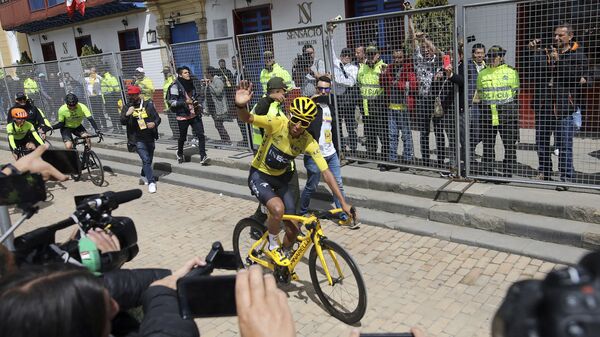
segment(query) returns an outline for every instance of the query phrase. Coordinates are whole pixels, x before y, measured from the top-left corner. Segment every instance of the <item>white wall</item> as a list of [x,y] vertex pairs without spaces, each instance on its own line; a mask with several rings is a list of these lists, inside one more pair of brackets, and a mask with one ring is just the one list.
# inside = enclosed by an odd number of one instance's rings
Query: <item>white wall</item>
[[507,50],[506,59],[506,63],[515,66],[517,30],[517,11],[516,4],[512,3],[472,7],[467,7],[465,13],[466,23],[462,23],[462,5],[473,3],[473,0],[449,0],[453,4],[460,5],[459,10],[459,23],[460,27],[459,34],[462,34],[462,25],[465,25],[466,32],[466,36],[474,36],[476,41],[465,45],[465,54],[469,58],[471,47],[474,43],[483,43],[488,48],[494,45],[499,45]]
[[[251,5],[256,6],[266,4],[271,4],[271,22],[273,30],[286,29],[300,29],[316,25],[321,25],[328,20],[338,15],[345,16],[345,0],[310,1],[304,0],[280,0],[276,1],[258,0],[253,0]],[[323,45],[320,30],[314,31],[300,31],[299,35],[306,34],[312,36],[299,38],[295,35],[289,38],[286,33],[280,33],[273,36],[276,61],[290,72],[292,67],[292,59],[298,54],[305,43],[313,44],[317,57],[323,58]],[[247,4],[245,0],[214,1],[208,0],[206,8],[208,35],[209,39],[214,37],[213,20],[227,19],[228,32],[231,37],[234,33],[232,10],[238,8],[246,8]],[[311,14],[312,22],[306,23],[299,23],[299,5],[305,2],[311,3]],[[212,59],[216,56],[216,47],[210,47],[209,51]],[[231,49],[227,59],[227,66],[230,67],[230,59],[234,52]],[[345,40],[336,43],[339,50],[345,44]]]
[[[105,52],[115,52],[119,51],[119,47],[118,32],[127,29],[131,29],[138,28],[140,44],[142,48],[158,46],[158,43],[148,45],[146,39],[146,31],[156,28],[156,19],[153,14],[144,12],[139,12],[131,14],[95,21],[88,23],[84,22],[71,26],[64,26],[57,29],[28,35],[32,57],[35,62],[43,62],[43,58],[41,48],[41,43],[54,42],[56,54],[58,60],[77,56],[75,45],[75,37],[89,35],[91,36],[92,43]],[[125,27],[121,22],[126,17],[129,26]],[[82,30],[81,35],[75,30],[79,26]],[[41,35],[45,35],[48,40],[42,40]]]

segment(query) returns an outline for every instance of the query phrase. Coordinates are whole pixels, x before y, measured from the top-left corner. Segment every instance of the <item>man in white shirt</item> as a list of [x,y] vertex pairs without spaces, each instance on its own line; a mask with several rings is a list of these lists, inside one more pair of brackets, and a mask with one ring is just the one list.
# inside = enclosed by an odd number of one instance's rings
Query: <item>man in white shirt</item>
[[355,108],[360,97],[360,93],[356,84],[356,80],[358,71],[358,67],[352,63],[352,50],[349,48],[343,48],[338,59],[337,55],[333,55],[334,80],[335,82],[334,92],[337,99],[339,118],[345,122],[348,135],[347,140],[342,140],[342,149],[345,150],[346,144],[349,148],[350,154],[355,156],[358,142],[358,139],[356,131],[357,127],[357,123],[355,115]]

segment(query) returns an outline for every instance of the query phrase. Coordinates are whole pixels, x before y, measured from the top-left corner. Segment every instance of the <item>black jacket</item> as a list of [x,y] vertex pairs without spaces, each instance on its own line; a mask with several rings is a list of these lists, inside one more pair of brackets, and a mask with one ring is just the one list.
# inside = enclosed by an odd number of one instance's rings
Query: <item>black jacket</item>
[[[144,118],[146,124],[150,122],[155,123],[155,127],[151,129],[146,128],[142,130],[139,128],[138,119],[132,115],[126,116],[127,110],[133,105],[129,102],[123,106],[120,117],[121,124],[126,125],[128,140],[131,144],[137,141],[153,141],[158,138],[158,126],[160,125],[161,119],[156,111],[152,101],[143,101],[142,106],[146,111],[148,117]],[[134,106],[134,108],[139,108],[139,106]]]
[[[168,91],[167,97],[166,99],[169,105],[170,111],[174,113],[178,116],[190,116],[190,111],[188,105],[186,102],[186,93],[183,87],[178,78],[174,83],[169,86]],[[193,100],[197,99],[198,94],[195,85],[190,97]]]
[[127,310],[142,305],[144,315],[142,323],[135,327],[136,332],[118,330],[119,326],[113,324],[113,334],[117,336],[127,336],[132,337],[136,336],[173,337],[177,336],[188,337],[199,337],[199,331],[193,320],[183,320],[180,315],[177,294],[175,290],[162,286],[149,286],[152,282],[170,275],[170,271],[162,269],[138,269],[134,270],[118,270],[103,274],[103,279],[105,286],[111,295],[118,303],[122,310]]

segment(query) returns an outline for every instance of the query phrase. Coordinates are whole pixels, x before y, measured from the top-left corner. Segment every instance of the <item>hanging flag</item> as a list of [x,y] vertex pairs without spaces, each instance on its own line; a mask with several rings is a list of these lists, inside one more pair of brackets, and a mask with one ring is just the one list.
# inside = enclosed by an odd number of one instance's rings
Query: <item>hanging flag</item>
[[85,4],[86,0],[66,0],[65,3],[66,3],[66,7],[67,13],[69,17],[72,17],[76,10],[77,11],[83,16],[84,16],[85,12]]
[[85,4],[86,0],[76,0],[77,4],[77,9],[82,16],[84,16],[85,12]]

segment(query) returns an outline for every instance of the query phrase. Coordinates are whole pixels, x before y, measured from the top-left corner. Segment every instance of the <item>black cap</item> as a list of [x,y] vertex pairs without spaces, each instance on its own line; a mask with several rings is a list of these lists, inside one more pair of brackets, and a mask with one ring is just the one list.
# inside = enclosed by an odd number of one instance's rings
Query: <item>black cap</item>
[[340,54],[341,57],[348,56],[352,56],[353,54],[353,53],[352,49],[348,48],[343,48]]
[[27,97],[25,93],[21,92],[17,92],[15,96],[15,99],[26,99]]
[[502,47],[498,45],[494,45],[487,51],[486,56],[489,57],[493,57],[497,56],[504,57],[506,53],[506,50],[502,48]]
[[287,89],[287,86],[284,81],[281,77],[272,77],[267,83],[267,91],[270,91],[274,89]]

